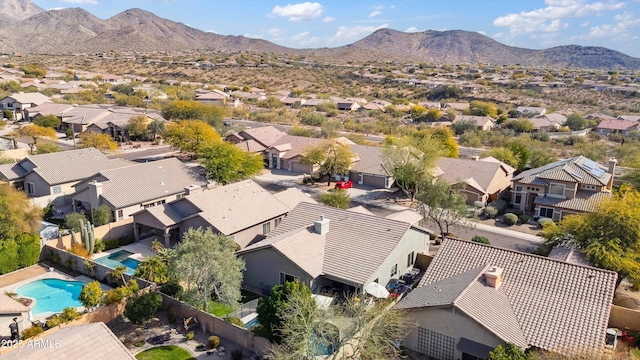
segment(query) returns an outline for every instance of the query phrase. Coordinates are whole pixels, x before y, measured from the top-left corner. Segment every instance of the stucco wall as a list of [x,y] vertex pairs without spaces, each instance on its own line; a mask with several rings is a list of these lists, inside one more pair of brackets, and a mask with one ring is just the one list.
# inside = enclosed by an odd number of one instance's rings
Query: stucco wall
[[[95,227],[94,232],[95,238],[104,240],[124,237],[129,236],[133,236],[133,218],[129,218],[119,222],[109,223],[103,226]],[[49,241],[45,244],[59,249],[67,249],[71,247],[71,235],[67,235]],[[78,233],[75,238],[80,242],[80,237]]]
[[397,278],[403,275],[407,269],[414,266],[407,266],[407,255],[413,251],[414,253],[414,263],[418,253],[428,253],[429,235],[410,228],[405,234],[403,238],[378,269],[368,280],[368,283],[377,279],[379,284],[387,284],[391,278],[391,271],[394,264],[397,264],[397,273],[392,278]]
[[[493,348],[505,343],[476,322],[465,315],[460,313],[454,313],[451,308],[445,309],[420,309],[412,311],[408,314],[419,326],[414,328],[405,339],[405,346],[411,350],[418,351],[418,327],[421,327],[451,337],[455,339],[455,346],[459,343],[461,337],[483,344]],[[455,348],[454,353],[454,359],[462,359],[462,353]]]
[[615,327],[620,329],[624,329],[628,328],[632,330],[640,331],[640,311],[622,307],[616,305],[612,305],[610,314],[609,325],[611,327]]
[[269,247],[241,254],[240,256],[245,262],[246,269],[244,275],[243,283],[251,287],[259,289],[267,293],[272,287],[280,284],[280,273],[282,272],[298,277],[300,281],[304,282],[311,287],[311,278],[289,260],[276,251]]

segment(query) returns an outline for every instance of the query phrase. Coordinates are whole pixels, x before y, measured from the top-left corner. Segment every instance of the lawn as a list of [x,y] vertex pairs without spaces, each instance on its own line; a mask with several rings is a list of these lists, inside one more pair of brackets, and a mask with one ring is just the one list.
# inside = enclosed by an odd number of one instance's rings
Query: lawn
[[233,307],[211,300],[209,300],[207,305],[208,309],[208,313],[212,314],[218,317],[223,317],[230,313],[234,311]]
[[152,348],[144,351],[136,355],[136,359],[141,360],[190,360],[195,359],[189,351],[185,349],[178,346],[169,345],[171,346],[161,346]]

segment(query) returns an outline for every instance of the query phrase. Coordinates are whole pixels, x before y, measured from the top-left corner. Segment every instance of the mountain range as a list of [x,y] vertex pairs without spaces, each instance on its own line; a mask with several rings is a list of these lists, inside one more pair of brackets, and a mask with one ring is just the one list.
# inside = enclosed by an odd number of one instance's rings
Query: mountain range
[[390,29],[381,29],[352,44],[334,48],[308,49],[294,49],[281,46],[265,40],[248,38],[243,36],[225,36],[194,29],[184,24],[165,19],[140,9],[129,9],[103,21],[80,7],[46,11],[28,0],[0,0],[0,53],[93,53],[109,51],[136,51],[140,52],[209,49],[275,53],[323,57],[328,61],[360,63],[377,60],[459,64],[464,63],[486,63],[510,65],[614,69],[640,70],[640,59],[607,48],[571,45],[541,50],[526,49],[505,45],[479,33],[459,30],[406,33]]

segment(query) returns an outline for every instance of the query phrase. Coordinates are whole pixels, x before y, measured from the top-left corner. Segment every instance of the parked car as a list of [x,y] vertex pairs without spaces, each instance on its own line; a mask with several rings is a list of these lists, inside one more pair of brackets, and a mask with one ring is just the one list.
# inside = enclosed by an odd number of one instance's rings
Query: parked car
[[345,180],[347,181],[338,181],[335,186],[335,189],[345,189],[352,188],[353,184],[354,183],[350,180]]

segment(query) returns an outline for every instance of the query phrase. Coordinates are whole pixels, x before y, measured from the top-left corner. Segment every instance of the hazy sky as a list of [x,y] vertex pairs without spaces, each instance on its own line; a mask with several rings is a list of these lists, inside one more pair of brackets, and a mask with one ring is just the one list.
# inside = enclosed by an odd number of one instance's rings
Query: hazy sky
[[139,8],[152,12],[161,17],[186,24],[195,28],[224,35],[240,35],[268,40],[280,45],[297,48],[339,46],[355,42],[381,27],[410,32],[429,30],[459,30],[477,31],[507,45],[537,49],[570,44],[603,46],[640,58],[640,0],[424,0],[341,0],[322,0],[305,2],[262,0],[31,0],[46,10],[70,7],[81,7],[100,18],[105,19],[129,8]]

